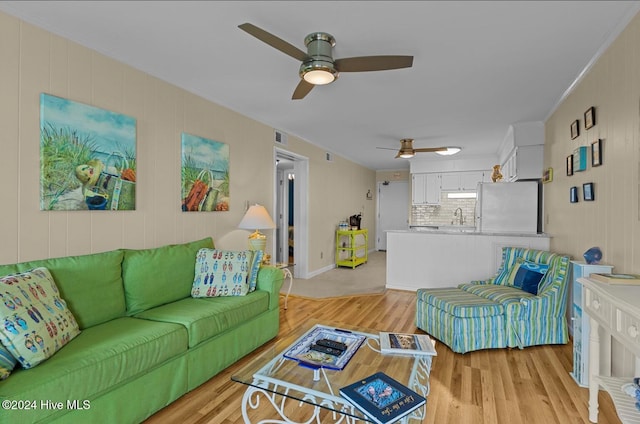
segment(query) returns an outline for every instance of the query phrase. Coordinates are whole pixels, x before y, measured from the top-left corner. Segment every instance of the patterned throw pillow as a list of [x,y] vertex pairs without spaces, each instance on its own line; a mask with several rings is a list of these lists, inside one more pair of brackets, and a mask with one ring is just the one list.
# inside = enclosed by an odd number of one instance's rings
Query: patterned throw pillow
[[3,323],[0,327],[0,343],[26,368],[31,368],[50,357],[64,345],[80,333],[79,327],[74,317],[67,307],[65,301],[61,298],[57,287],[48,269],[41,267],[26,272],[0,277],[0,319]]
[[537,295],[539,284],[548,270],[549,266],[545,264],[541,264],[524,260],[523,258],[518,258],[508,274],[506,284],[514,286],[535,295]]
[[262,257],[262,251],[245,250],[241,251],[233,251],[203,248],[197,252],[195,267],[195,276],[191,293],[192,297],[243,296],[255,289],[257,275]]

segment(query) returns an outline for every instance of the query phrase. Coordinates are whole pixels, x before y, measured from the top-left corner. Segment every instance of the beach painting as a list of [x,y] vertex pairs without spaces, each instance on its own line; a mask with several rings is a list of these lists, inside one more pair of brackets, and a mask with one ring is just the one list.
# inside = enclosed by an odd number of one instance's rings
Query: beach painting
[[182,163],[181,176],[182,180],[181,199],[182,211],[186,212],[211,211],[229,211],[229,145],[224,143],[185,133],[182,133]]
[[48,94],[42,93],[40,97],[40,165],[41,169],[40,188],[40,210],[135,210],[136,174],[136,120],[132,117]]

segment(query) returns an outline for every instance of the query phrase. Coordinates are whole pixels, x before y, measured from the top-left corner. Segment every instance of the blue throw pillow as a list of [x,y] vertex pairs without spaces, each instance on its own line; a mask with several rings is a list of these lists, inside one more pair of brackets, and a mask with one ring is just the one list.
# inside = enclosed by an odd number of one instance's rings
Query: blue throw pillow
[[548,265],[528,261],[518,258],[512,269],[511,269],[507,278],[507,284],[518,288],[532,294],[537,295],[539,283],[541,282],[548,270]]

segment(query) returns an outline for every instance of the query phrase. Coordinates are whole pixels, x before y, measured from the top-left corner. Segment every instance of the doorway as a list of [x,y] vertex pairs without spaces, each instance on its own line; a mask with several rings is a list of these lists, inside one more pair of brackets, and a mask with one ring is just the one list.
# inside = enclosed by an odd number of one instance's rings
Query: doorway
[[275,149],[276,179],[275,183],[276,227],[276,236],[273,241],[273,251],[277,263],[287,263],[294,264],[293,273],[295,278],[307,278],[308,272],[308,216],[307,212],[308,204],[308,158],[277,148]]
[[408,230],[409,214],[410,190],[408,181],[385,181],[378,183],[378,204],[376,245],[376,249],[382,251],[386,251],[387,239],[386,231],[393,230]]

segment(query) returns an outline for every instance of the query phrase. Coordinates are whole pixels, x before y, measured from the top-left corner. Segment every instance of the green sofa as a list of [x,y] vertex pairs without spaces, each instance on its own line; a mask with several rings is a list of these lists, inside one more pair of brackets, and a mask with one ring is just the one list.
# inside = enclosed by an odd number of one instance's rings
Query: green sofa
[[105,422],[122,424],[140,422],[186,393],[200,385],[242,357],[276,336],[279,329],[279,293],[283,278],[282,271],[274,267],[261,267],[258,273],[257,290],[244,296],[205,298],[191,298],[196,253],[202,248],[214,248],[213,239],[207,238],[199,241],[140,250],[124,249],[94,254],[50,259],[0,266],[0,276],[42,267],[48,268],[82,332],[44,362],[30,369],[16,368],[6,380],[0,381],[0,397],[3,407],[0,411],[0,423],[41,423],[45,422],[74,423]]

